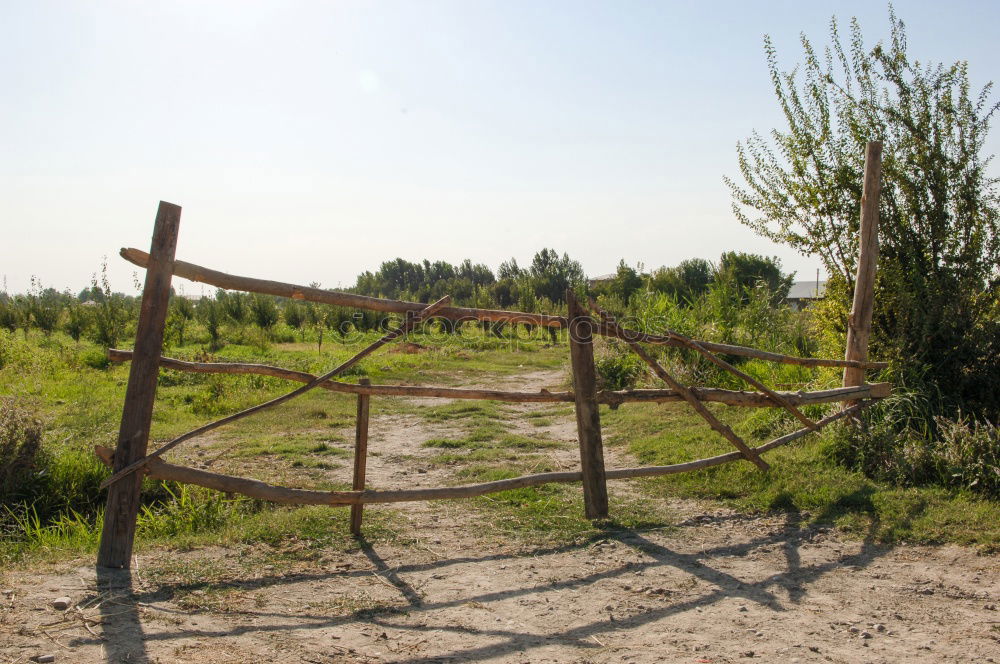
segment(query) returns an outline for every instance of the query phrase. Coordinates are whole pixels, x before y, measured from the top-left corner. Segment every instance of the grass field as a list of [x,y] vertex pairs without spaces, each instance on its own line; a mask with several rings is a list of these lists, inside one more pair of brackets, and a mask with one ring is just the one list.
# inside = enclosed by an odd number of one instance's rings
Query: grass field
[[[41,423],[42,443],[33,467],[16,486],[7,486],[0,518],[3,527],[0,557],[9,563],[94,554],[104,496],[96,487],[108,473],[90,452],[95,444],[114,446],[129,366],[107,365],[98,347],[60,335],[15,335],[0,331],[0,392],[6,407],[26,409]],[[829,435],[809,437],[768,455],[774,469],[763,475],[747,462],[637,483],[613,495],[613,524],[635,528],[670,527],[670,513],[652,507],[667,498],[711,500],[748,512],[794,512],[805,521],[826,523],[885,542],[963,543],[994,551],[1000,541],[1000,504],[940,488],[884,486],[836,464],[829,453]],[[292,486],[322,490],[347,487],[355,398],[316,390],[301,398],[188,443],[169,455],[169,459]],[[444,483],[482,481],[551,469],[551,455],[560,444],[546,434],[554,422],[571,420],[571,404],[544,404],[527,411],[492,402],[415,403],[404,399],[373,399],[372,421],[418,422],[437,433],[415,446],[412,454]],[[278,547],[357,547],[347,534],[345,510],[284,508],[189,487],[147,481],[138,547],[193,547],[211,543],[266,542]],[[412,352],[381,351],[350,370],[349,381],[364,375],[384,383],[489,386],[525,373],[548,372],[568,386],[567,345],[550,346],[541,340],[513,342],[473,335],[464,339],[415,334]],[[633,405],[601,410],[606,442],[618,456],[640,464],[672,463],[730,451],[684,404]],[[164,441],[202,423],[278,395],[295,386],[270,377],[187,374],[164,370],[161,374],[152,432],[153,441]],[[476,520],[486,532],[536,542],[565,542],[600,536],[602,526],[583,520],[579,485],[561,485],[518,490],[466,502],[482,516]],[[169,355],[186,359],[252,361],[320,373],[372,341],[365,337],[345,346],[327,342],[321,355],[309,344],[282,344],[266,349],[231,344],[210,356],[197,346],[170,349]],[[716,408],[716,412],[751,440],[766,440],[795,427],[771,411]],[[405,540],[410,537],[393,508],[366,510],[366,537]]]

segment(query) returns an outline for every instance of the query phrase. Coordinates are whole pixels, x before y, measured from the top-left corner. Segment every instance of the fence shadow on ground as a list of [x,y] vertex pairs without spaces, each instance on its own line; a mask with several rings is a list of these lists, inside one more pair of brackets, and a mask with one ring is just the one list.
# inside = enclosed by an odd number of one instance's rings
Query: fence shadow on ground
[[[398,657],[391,661],[412,664],[448,659],[471,662],[517,653],[530,656],[532,649],[560,644],[580,648],[597,648],[602,634],[641,626],[736,597],[770,611],[785,612],[809,593],[808,585],[840,567],[865,568],[889,551],[873,541],[879,525],[874,520],[859,550],[819,564],[801,565],[800,546],[816,536],[817,528],[803,524],[797,514],[790,513],[784,527],[741,543],[713,547],[694,553],[681,552],[651,538],[651,532],[615,528],[606,530],[605,536],[642,554],[642,562],[628,562],[580,577],[546,581],[489,592],[470,592],[444,602],[422,596],[407,577],[411,574],[446,569],[453,566],[494,561],[557,556],[585,548],[591,543],[479,556],[454,556],[431,562],[391,565],[373,544],[362,540],[360,549],[381,579],[399,592],[398,610],[380,611],[362,610],[339,616],[297,612],[247,611],[241,619],[245,623],[225,629],[159,629],[164,622],[142,625],[139,606],[175,613],[172,608],[155,606],[190,589],[249,590],[333,579],[354,580],[371,577],[373,569],[279,575],[209,584],[165,584],[150,590],[132,590],[132,579],[124,572],[99,571],[99,585],[114,592],[114,601],[103,608],[106,662],[148,662],[147,644],[187,638],[198,639],[210,651],[212,642],[250,634],[266,634],[364,624],[414,633],[449,632],[466,634],[471,639],[492,641],[441,655]],[[641,611],[610,623],[607,617],[561,631],[540,634],[510,628],[480,629],[434,619],[437,611],[470,604],[488,606],[492,603],[567,589],[584,590],[602,580],[670,566],[712,586],[710,590],[690,598]],[[743,556],[778,546],[784,555],[786,565],[760,581],[748,582],[707,562],[718,557]],[[100,643],[94,638],[78,639],[71,646]],[[420,613],[419,625],[405,618],[416,613]],[[187,614],[176,610],[177,618]]]

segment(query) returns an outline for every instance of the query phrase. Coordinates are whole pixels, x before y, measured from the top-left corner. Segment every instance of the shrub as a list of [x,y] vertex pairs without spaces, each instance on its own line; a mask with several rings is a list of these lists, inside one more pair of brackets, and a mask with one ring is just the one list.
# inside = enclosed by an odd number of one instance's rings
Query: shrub
[[14,398],[1,398],[0,403],[0,496],[5,504],[16,496],[28,477],[36,472],[41,446],[43,426],[36,414],[21,401]]
[[933,417],[926,415],[936,409],[926,398],[914,393],[903,393],[894,396],[872,407],[864,425],[838,427],[831,436],[829,452],[835,460],[874,479],[902,486],[937,485],[975,492],[991,498],[1000,498],[1000,431],[991,423],[961,415],[955,418]]
[[642,360],[628,349],[625,345],[610,339],[595,358],[595,366],[597,377],[597,386],[599,390],[614,390],[629,389],[635,386],[636,382],[642,374],[644,366]]

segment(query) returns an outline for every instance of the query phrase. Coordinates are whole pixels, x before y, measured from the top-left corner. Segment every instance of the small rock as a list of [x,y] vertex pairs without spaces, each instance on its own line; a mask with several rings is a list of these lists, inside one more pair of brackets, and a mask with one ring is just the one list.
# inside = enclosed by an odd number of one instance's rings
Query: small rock
[[55,656],[51,654],[45,654],[43,655],[38,655],[31,658],[33,662],[44,663],[50,663],[55,661]]
[[[992,611],[996,611],[997,609],[996,604],[985,604],[984,609]],[[10,591],[4,591],[7,592],[12,592]]]
[[926,595],[933,595],[935,591],[931,588],[925,588],[917,591],[917,594]]
[[808,649],[813,652],[817,653],[821,652],[820,651],[819,647],[815,646],[808,646]]
[[873,636],[870,632],[866,631],[864,631],[860,633],[860,638],[865,639],[869,639],[873,638]]
[[57,598],[52,601],[51,605],[54,609],[59,610],[66,610],[71,606],[72,602],[71,598],[66,596]]
[[751,650],[749,650],[742,653],[743,658],[744,657],[752,658],[755,656],[755,652]]
[[741,606],[738,610],[740,612],[747,612],[748,610],[749,609],[745,606]]
[[873,627],[876,631],[881,633],[886,631],[886,626],[883,624],[875,624]]
[[856,634],[860,632],[859,628],[855,626],[851,626],[848,631],[853,634]]

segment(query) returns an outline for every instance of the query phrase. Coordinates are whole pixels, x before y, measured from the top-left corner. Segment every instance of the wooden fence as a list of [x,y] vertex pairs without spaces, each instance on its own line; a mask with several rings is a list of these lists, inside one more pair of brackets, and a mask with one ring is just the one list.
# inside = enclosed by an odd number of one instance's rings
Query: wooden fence
[[[553,482],[582,482],[586,516],[595,520],[608,517],[607,480],[656,476],[685,472],[745,459],[764,471],[770,468],[761,455],[853,414],[891,392],[890,384],[865,384],[864,370],[886,368],[885,363],[867,361],[867,346],[876,258],[880,144],[868,145],[861,220],[861,245],[846,359],[801,358],[751,348],[700,341],[669,330],[654,335],[625,328],[593,301],[581,303],[572,291],[566,291],[567,317],[520,312],[450,307],[450,297],[428,304],[362,296],[226,274],[174,259],[181,208],[162,201],[156,219],[150,253],[123,248],[120,255],[147,271],[134,351],[109,350],[110,360],[131,363],[117,450],[97,447],[96,454],[115,471],[103,485],[110,488],[97,564],[107,567],[125,567],[131,559],[142,476],[189,483],[284,504],[351,505],[351,531],[360,534],[363,504],[469,497]],[[580,471],[542,473],[485,483],[425,489],[375,490],[365,488],[369,402],[375,395],[530,402],[572,402],[575,406],[581,463]],[[224,288],[404,315],[401,324],[339,366],[320,376],[272,366],[240,363],[199,363],[161,357],[165,318],[172,275]],[[357,384],[335,381],[335,377],[381,347],[405,336],[413,327],[433,317],[461,320],[501,321],[567,329],[574,390],[567,392],[532,392],[416,386],[372,385],[364,378]],[[274,486],[259,481],[170,464],[160,458],[165,452],[203,433],[288,401],[316,388],[357,395],[355,458],[352,491],[317,491]],[[604,465],[599,405],[684,401],[736,449],[730,453],[674,465],[608,469]],[[147,454],[148,437],[159,367],[188,372],[267,375],[304,383],[287,394],[188,431]],[[595,334],[624,341],[670,389],[598,391],[592,341]],[[814,367],[839,367],[845,369],[843,388],[809,392],[776,392],[719,356],[747,357]],[[741,407],[780,407],[804,425],[799,430],[752,448],[705,406],[706,401]],[[740,391],[686,386],[669,373],[641,344],[657,344],[690,349],[756,390]],[[803,405],[844,402],[845,408],[814,422],[799,409]]]

